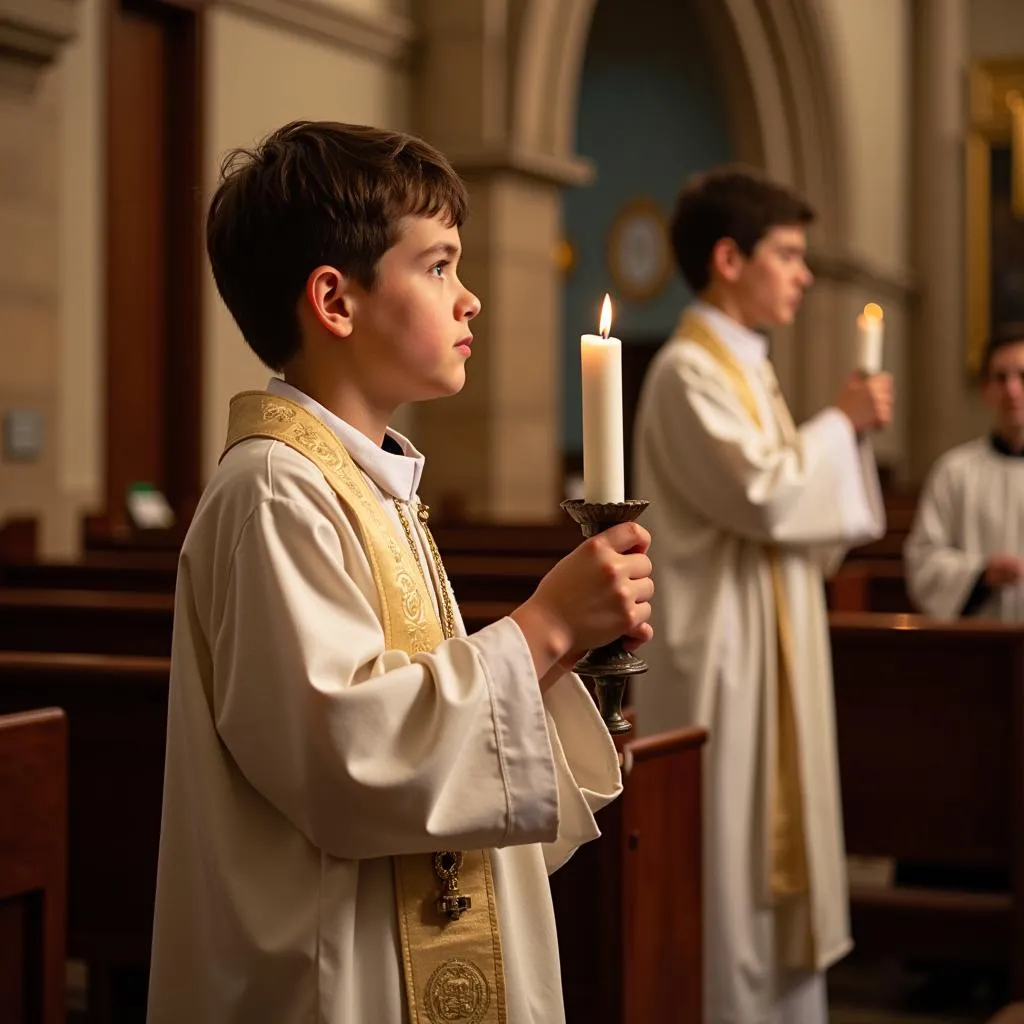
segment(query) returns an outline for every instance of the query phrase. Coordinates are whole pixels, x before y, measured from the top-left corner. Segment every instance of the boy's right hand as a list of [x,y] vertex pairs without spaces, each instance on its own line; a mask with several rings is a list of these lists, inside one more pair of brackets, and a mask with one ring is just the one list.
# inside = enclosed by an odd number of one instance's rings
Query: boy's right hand
[[987,562],[984,575],[985,581],[991,588],[998,588],[1018,583],[1024,575],[1024,560],[1014,555],[1006,554],[997,554],[990,557]]
[[649,533],[636,523],[624,523],[613,527],[587,540],[559,562],[541,581],[533,595],[511,615],[522,631],[530,648],[539,679],[545,677],[552,668],[589,649],[601,646],[619,637],[625,637],[631,649],[651,639],[653,632],[649,622],[654,585],[651,576],[652,566],[647,554],[651,539]]
[[892,423],[893,411],[893,380],[891,374],[885,372],[868,376],[858,373],[854,373],[834,403],[850,420],[857,434],[881,429]]

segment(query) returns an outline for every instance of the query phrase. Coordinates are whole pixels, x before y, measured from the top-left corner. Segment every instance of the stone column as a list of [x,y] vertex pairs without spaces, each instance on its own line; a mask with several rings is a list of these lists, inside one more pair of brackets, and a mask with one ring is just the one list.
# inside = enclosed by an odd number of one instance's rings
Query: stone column
[[965,368],[964,271],[964,200],[963,181],[968,41],[967,0],[916,0],[914,7],[914,65],[912,181],[913,252],[920,290],[911,348],[911,410],[910,433],[911,477],[918,482],[938,455],[964,439],[961,434],[966,398],[963,386]]
[[[36,518],[43,555],[72,555],[74,542],[63,500],[58,449],[61,423],[61,358],[59,281],[54,269],[60,264],[59,228],[62,90],[54,65],[63,48],[77,33],[77,0],[0,0],[0,187],[0,362],[0,415],[3,419],[4,447],[0,459],[0,523],[8,516]],[[16,424],[26,431],[19,436],[24,444],[15,443]]]
[[423,50],[415,130],[445,152],[468,183],[472,215],[463,229],[462,279],[482,300],[483,312],[474,325],[475,340],[465,390],[459,397],[421,404],[415,412],[415,437],[429,459],[423,494],[442,513],[508,521],[548,520],[559,514],[556,506],[561,497],[560,362],[561,280],[555,256],[561,233],[561,189],[589,179],[589,166],[558,150],[559,139],[523,138],[513,111],[518,30],[521,26],[521,6],[508,0],[426,0],[416,8],[421,20]]

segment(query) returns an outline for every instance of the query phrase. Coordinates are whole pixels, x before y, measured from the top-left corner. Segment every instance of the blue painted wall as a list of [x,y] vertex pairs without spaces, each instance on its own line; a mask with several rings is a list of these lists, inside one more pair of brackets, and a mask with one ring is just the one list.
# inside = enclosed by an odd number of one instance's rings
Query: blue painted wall
[[[579,334],[596,330],[601,299],[607,290],[615,294],[605,256],[608,233],[616,213],[633,197],[652,197],[669,216],[680,185],[694,171],[733,159],[718,69],[713,66],[710,46],[688,0],[598,0],[583,72],[577,126],[577,151],[595,162],[597,175],[593,185],[565,192],[565,232],[576,252],[577,264],[565,282],[563,333],[563,441],[566,452],[579,452],[582,445],[579,352]],[[617,298],[614,334],[619,337],[668,336],[689,294],[675,273],[661,294],[641,305]]]

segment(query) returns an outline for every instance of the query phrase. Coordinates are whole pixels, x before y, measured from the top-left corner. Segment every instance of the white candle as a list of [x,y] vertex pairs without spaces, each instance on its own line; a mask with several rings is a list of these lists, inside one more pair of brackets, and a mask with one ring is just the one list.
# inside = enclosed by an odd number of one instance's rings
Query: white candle
[[857,350],[856,365],[858,370],[868,375],[881,373],[884,329],[884,316],[882,308],[875,303],[866,304],[863,313],[857,317]]
[[602,309],[599,335],[582,334],[581,342],[584,478],[584,501],[591,503],[620,502],[624,500],[624,481],[621,342],[609,335],[611,323],[611,298],[606,295]]

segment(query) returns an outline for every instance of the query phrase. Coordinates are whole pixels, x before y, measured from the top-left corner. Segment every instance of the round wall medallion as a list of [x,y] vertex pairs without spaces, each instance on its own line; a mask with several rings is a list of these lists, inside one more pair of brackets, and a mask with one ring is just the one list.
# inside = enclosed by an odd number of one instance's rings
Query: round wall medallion
[[629,201],[613,220],[608,237],[607,260],[616,290],[630,300],[641,302],[651,300],[666,286],[672,274],[672,258],[669,242],[667,221],[659,206],[653,199],[641,198]]

